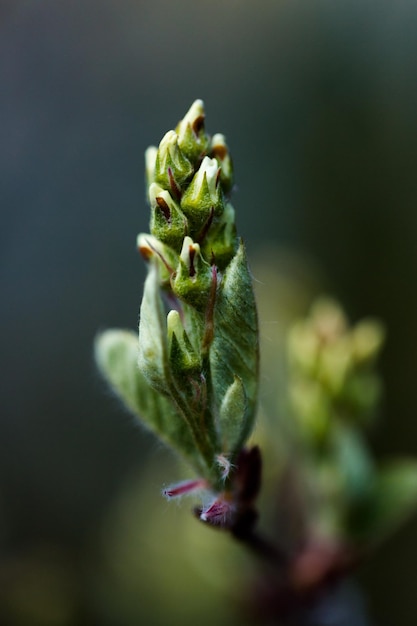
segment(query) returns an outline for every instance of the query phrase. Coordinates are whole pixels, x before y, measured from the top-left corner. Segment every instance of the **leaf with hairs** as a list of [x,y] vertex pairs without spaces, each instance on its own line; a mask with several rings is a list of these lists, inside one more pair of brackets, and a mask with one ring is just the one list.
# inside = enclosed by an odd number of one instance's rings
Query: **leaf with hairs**
[[144,425],[152,431],[167,444],[186,457],[191,464],[200,472],[201,466],[193,439],[184,420],[176,410],[170,399],[162,395],[150,386],[138,367],[138,352],[139,348],[137,335],[131,331],[116,329],[102,332],[95,340],[95,358],[100,371],[129,410],[135,414]]

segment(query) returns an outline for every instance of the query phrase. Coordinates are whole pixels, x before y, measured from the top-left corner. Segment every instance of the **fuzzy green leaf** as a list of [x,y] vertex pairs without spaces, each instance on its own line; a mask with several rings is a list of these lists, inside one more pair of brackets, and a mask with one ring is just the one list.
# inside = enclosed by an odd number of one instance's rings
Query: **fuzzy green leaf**
[[246,408],[246,397],[244,387],[240,378],[236,376],[234,382],[229,386],[223,399],[219,414],[219,421],[218,425],[222,442],[222,451],[233,455],[239,448],[242,442],[242,416],[244,416]]
[[221,282],[215,305],[214,320],[214,337],[210,350],[210,361],[212,376],[212,384],[217,405],[221,406],[226,393],[237,377],[241,380],[246,398],[246,405],[241,427],[241,438],[242,444],[252,430],[256,408],[258,377],[258,332],[257,315],[251,279],[247,264],[245,249],[241,242],[238,251],[225,272]]
[[371,487],[371,492],[367,500],[354,511],[350,524],[350,534],[356,539],[372,545],[378,543],[394,531],[412,514],[417,510],[417,460],[400,459],[388,463],[378,471]]
[[100,371],[129,410],[137,416],[143,424],[169,445],[186,457],[197,470],[202,471],[194,441],[185,422],[175,409],[171,401],[151,387],[138,368],[138,338],[136,334],[130,331],[116,329],[105,331],[96,338],[95,345],[95,358]]

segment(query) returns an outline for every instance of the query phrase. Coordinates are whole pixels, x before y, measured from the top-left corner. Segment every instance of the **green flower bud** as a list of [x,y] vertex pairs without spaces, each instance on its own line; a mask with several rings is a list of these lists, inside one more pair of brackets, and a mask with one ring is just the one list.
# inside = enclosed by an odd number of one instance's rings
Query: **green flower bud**
[[200,167],[185,192],[181,200],[181,208],[188,219],[190,224],[190,231],[195,238],[203,228],[205,224],[215,216],[220,216],[223,212],[224,206],[222,190],[219,184],[220,169],[216,160],[205,157],[202,162]]
[[211,157],[216,159],[220,167],[221,167],[220,180],[222,186],[225,194],[230,193],[233,185],[233,166],[231,157],[223,134],[218,133],[213,136],[211,140],[209,153]]
[[178,124],[176,129],[179,139],[178,143],[183,152],[191,162],[199,161],[205,156],[209,143],[209,137],[206,135],[204,127],[205,117],[204,104],[202,100],[196,100],[192,105],[187,113],[184,117]]
[[217,266],[221,270],[225,269],[237,251],[238,245],[238,241],[235,222],[235,212],[233,206],[227,202],[224,212],[219,219],[214,219],[207,233],[202,242],[202,249],[204,257]]
[[177,297],[191,305],[202,312],[206,307],[211,290],[213,277],[212,268],[204,259],[201,254],[199,244],[194,243],[190,237],[185,237],[175,276],[172,282],[172,288],[174,293]]
[[172,198],[169,192],[163,189],[155,183],[151,183],[149,190],[149,198],[151,209],[151,215],[150,228],[152,235],[164,243],[172,247],[178,253],[181,249],[183,239],[187,231],[187,221],[179,206]]
[[163,188],[170,190],[174,197],[180,198],[182,193],[182,187],[191,176],[193,172],[193,166],[181,150],[178,144],[178,135],[172,130],[167,132],[160,142],[156,157],[155,168],[155,182],[159,183]]
[[151,261],[157,264],[158,268],[158,273],[161,286],[168,288],[169,287],[171,278],[178,263],[178,256],[171,247],[167,246],[152,235],[143,233],[142,233],[137,236],[137,247],[142,256],[147,262]]
[[175,310],[171,310],[168,314],[167,319],[167,328],[170,366],[175,377],[183,384],[185,375],[201,372],[201,360],[192,345],[187,333],[182,324],[179,312]]

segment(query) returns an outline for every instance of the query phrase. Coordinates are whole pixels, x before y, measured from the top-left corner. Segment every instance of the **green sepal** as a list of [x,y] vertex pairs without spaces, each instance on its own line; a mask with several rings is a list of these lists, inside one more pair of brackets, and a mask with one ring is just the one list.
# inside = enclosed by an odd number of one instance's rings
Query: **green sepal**
[[192,163],[200,161],[206,153],[209,145],[209,138],[205,131],[204,123],[205,117],[204,105],[202,100],[195,100],[182,120],[178,124],[176,129],[179,139],[179,145],[182,151]]
[[256,307],[251,278],[247,264],[246,254],[244,246],[241,241],[238,251],[223,275],[218,292],[214,310],[214,335],[209,354],[212,377],[212,386],[217,406],[221,406],[226,393],[237,377],[241,380],[244,389],[246,400],[246,407],[242,416],[241,437],[242,444],[250,433],[253,426],[256,408],[258,381],[258,327]]
[[181,303],[182,315],[181,320],[188,337],[194,349],[197,353],[201,353],[205,332],[205,315],[197,310],[194,306],[190,305],[183,301]]
[[211,226],[207,234],[202,243],[202,250],[204,257],[214,264],[221,270],[225,269],[237,251],[238,245],[238,241],[235,220],[235,212],[233,206],[227,202],[223,214],[218,218],[214,218]]
[[137,248],[146,261],[152,263],[158,267],[159,286],[169,289],[171,278],[178,263],[179,257],[177,253],[169,246],[163,243],[153,236],[147,233],[140,233],[137,237]]
[[207,151],[209,143],[209,137],[202,130],[196,135],[191,126],[191,124],[187,124],[183,135],[179,141],[179,145],[182,151],[191,162],[197,162],[204,157]]
[[201,311],[205,310],[210,295],[213,278],[213,274],[211,266],[202,257],[199,245],[194,243],[190,237],[185,237],[184,240],[178,266],[171,284],[174,294],[180,299]]
[[181,193],[181,188],[192,175],[194,170],[193,166],[183,153],[178,144],[178,137],[175,131],[169,131],[163,138],[160,143],[156,156],[154,177],[154,181],[166,189],[170,190],[179,197]]
[[134,332],[125,330],[116,329],[106,331],[98,335],[95,341],[95,358],[99,370],[128,409],[137,417],[141,423],[188,460],[198,471],[202,471],[203,466],[195,446],[194,440],[184,420],[175,409],[170,399],[162,395],[151,387],[140,371],[138,365],[138,337]]
[[417,509],[417,461],[409,459],[399,459],[384,464],[375,475],[368,498],[352,511],[349,528],[350,534],[352,538],[369,546],[375,546],[399,528]]
[[179,313],[175,310],[171,310],[168,315],[167,320],[167,325],[169,349],[169,360],[172,372],[174,376],[178,381],[183,382],[183,376],[201,372],[201,360],[193,347],[187,333],[182,324]]
[[174,201],[169,192],[159,187],[156,183],[152,183],[149,190],[149,195],[151,210],[150,230],[153,236],[179,253],[181,249],[184,237],[187,233],[187,221],[178,204]]
[[223,452],[233,458],[234,454],[239,450],[242,443],[242,437],[246,433],[242,429],[246,406],[246,396],[243,384],[239,377],[235,376],[233,383],[228,388],[224,396],[220,407],[218,420],[217,424]]
[[220,217],[224,210],[224,201],[221,187],[218,183],[219,170],[218,165],[216,160],[205,157],[199,169],[194,176],[184,193],[181,199],[181,208],[189,222],[190,233],[193,238],[197,237],[209,221],[216,217]]

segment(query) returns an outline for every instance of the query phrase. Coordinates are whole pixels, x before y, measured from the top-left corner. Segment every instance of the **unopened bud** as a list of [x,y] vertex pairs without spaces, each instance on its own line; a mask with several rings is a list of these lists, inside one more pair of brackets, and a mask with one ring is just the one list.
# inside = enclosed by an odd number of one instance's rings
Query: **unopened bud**
[[176,198],[181,198],[181,186],[189,179],[193,172],[193,166],[181,150],[178,144],[178,135],[172,130],[167,132],[161,141],[157,152],[155,166],[155,182],[159,183],[164,189],[169,189]]
[[220,181],[224,191],[227,195],[231,191],[233,183],[233,166],[232,161],[225,139],[224,135],[219,133],[213,136],[210,145],[210,156],[216,159],[221,168]]
[[163,189],[155,183],[152,183],[149,190],[149,197],[151,208],[151,217],[150,228],[152,235],[178,252],[180,251],[183,239],[187,231],[187,221],[178,204],[174,201],[169,192]]
[[154,180],[155,172],[156,158],[158,150],[155,146],[150,146],[145,152],[145,175],[148,188]]
[[205,157],[202,162],[201,165],[184,194],[181,200],[181,208],[189,220],[194,234],[197,234],[207,221],[212,213],[216,216],[220,216],[224,210],[223,195],[219,183],[220,169],[216,160]]
[[206,306],[211,290],[213,275],[211,266],[202,257],[199,244],[193,242],[190,237],[185,237],[184,239],[178,266],[172,284],[173,291],[177,297],[200,310],[204,310]]
[[193,162],[200,159],[205,155],[209,143],[209,139],[205,132],[204,124],[205,118],[204,104],[202,100],[196,100],[192,105],[182,120],[178,124],[176,131],[179,138],[179,146],[188,159]]
[[233,206],[229,203],[227,203],[224,211],[220,218],[214,219],[207,233],[202,242],[202,247],[203,255],[213,263],[222,271],[227,266],[237,251],[238,245],[238,240],[236,232],[235,217],[235,212]]
[[152,235],[141,233],[137,237],[137,247],[142,256],[147,262],[151,261],[155,261],[159,268],[159,274],[161,281],[161,285],[168,285],[171,277],[178,262],[178,255],[168,246]]
[[181,382],[185,382],[182,378],[185,373],[200,371],[201,367],[201,363],[199,357],[194,349],[181,321],[179,313],[175,310],[171,310],[168,314],[167,319],[167,327],[169,351],[169,358],[172,370],[175,377],[182,379]]

